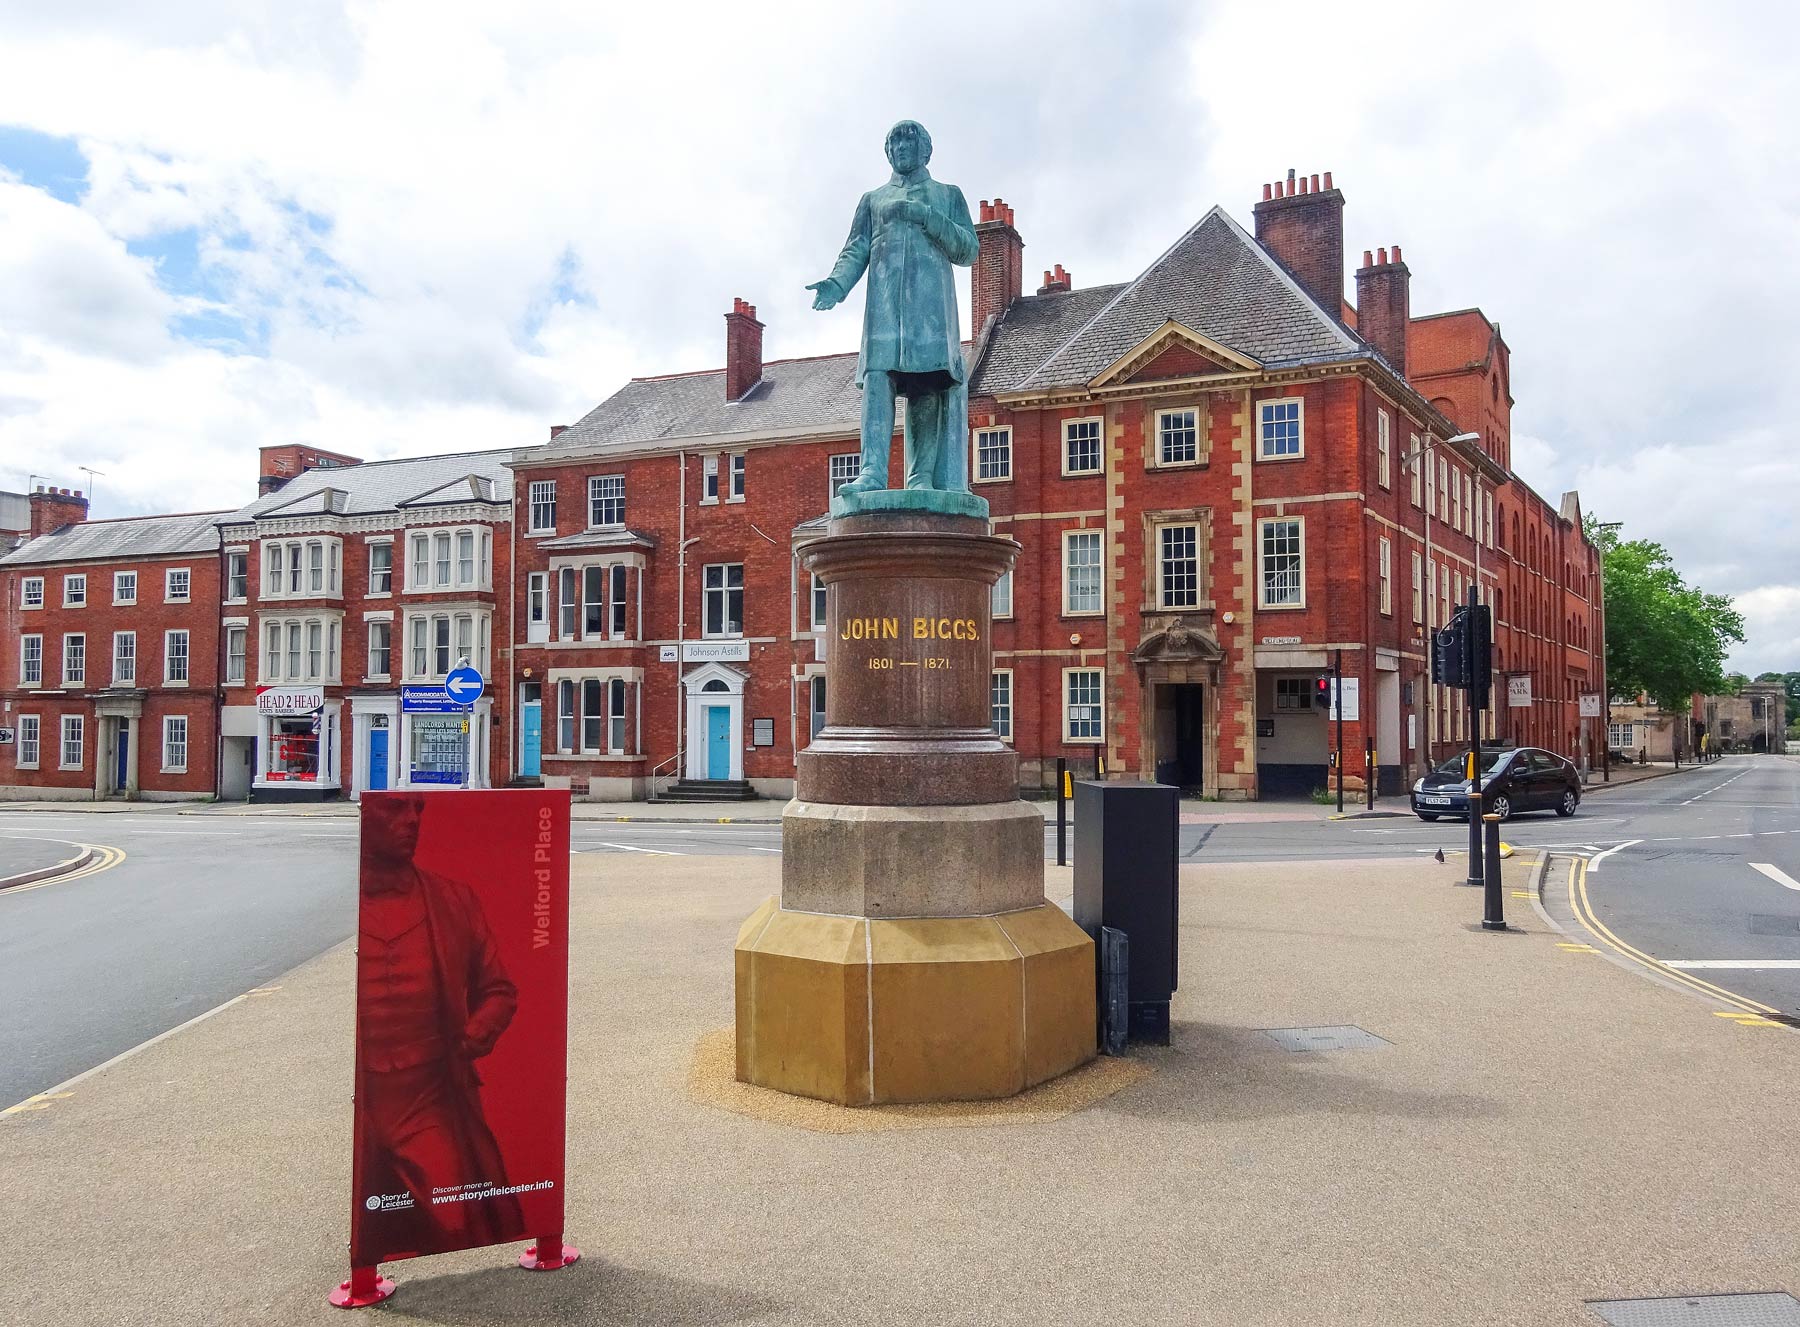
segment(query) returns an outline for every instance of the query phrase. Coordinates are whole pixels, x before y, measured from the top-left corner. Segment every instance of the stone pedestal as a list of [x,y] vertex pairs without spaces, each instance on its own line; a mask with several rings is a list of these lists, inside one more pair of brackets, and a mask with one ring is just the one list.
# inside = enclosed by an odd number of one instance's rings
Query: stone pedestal
[[783,891],[744,923],[736,953],[737,1073],[743,1081],[846,1104],[967,1099],[1010,1095],[1084,1063],[1096,1052],[1093,943],[1062,911],[1044,900],[1043,818],[1017,797],[1017,755],[990,727],[990,589],[1017,557],[1018,544],[991,534],[984,517],[910,508],[910,494],[883,493],[881,508],[838,516],[800,558],[828,587],[826,725],[798,758],[797,795],[783,817]]

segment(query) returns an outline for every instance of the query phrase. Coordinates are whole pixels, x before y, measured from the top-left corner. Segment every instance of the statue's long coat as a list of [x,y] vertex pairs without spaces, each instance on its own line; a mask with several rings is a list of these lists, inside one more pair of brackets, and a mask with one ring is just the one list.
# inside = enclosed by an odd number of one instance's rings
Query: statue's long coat
[[[964,382],[966,371],[961,348],[954,266],[970,266],[977,255],[978,243],[964,196],[957,187],[937,182],[922,168],[908,181],[898,175],[861,197],[847,241],[830,277],[842,299],[867,269],[869,279],[857,378],[860,387],[869,371],[950,374],[950,381]],[[899,214],[899,205],[909,199],[925,203],[930,209],[925,225],[907,222]]]

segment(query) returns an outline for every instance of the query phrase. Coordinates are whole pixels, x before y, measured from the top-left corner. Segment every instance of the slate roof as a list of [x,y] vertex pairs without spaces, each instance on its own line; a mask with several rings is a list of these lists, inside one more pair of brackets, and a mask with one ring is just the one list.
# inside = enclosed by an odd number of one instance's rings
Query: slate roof
[[1373,353],[1343,322],[1319,306],[1223,209],[1216,206],[1130,284],[1024,298],[1015,302],[999,325],[970,389],[973,396],[1086,383],[1172,319],[1272,369]]
[[92,560],[123,560],[158,556],[209,553],[219,548],[217,522],[228,512],[205,512],[188,514],[79,522],[33,539],[0,560],[0,565],[11,566]]
[[236,524],[266,518],[327,512],[347,516],[394,511],[414,506],[479,501],[510,501],[512,472],[506,466],[518,449],[507,449],[367,462],[354,466],[321,468],[304,471],[281,488],[222,518],[221,524]]

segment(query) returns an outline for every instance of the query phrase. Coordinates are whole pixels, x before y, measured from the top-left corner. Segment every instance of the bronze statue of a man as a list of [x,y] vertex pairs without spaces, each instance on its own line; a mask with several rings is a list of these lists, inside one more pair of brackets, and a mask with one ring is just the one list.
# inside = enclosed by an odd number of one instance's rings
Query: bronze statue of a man
[[906,488],[968,492],[966,366],[962,355],[954,267],[972,265],[979,246],[961,190],[933,179],[926,169],[932,147],[930,136],[915,120],[896,123],[886,137],[886,154],[894,172],[889,181],[861,197],[847,241],[830,276],[806,288],[815,292],[813,308],[826,311],[842,301],[867,269],[869,280],[857,379],[863,391],[860,474],[840,491],[854,494],[886,488],[897,394],[908,399],[904,431]]

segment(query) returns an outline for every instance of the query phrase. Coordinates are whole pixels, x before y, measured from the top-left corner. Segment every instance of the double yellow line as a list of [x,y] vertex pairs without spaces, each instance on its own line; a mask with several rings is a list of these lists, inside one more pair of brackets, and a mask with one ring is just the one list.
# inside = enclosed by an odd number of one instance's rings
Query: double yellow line
[[1722,1016],[1735,1018],[1751,1026],[1783,1026],[1770,1020],[1765,1016],[1779,1014],[1780,1010],[1719,987],[1681,970],[1670,967],[1621,940],[1596,915],[1588,898],[1586,883],[1586,860],[1577,858],[1571,861],[1568,879],[1569,901],[1572,912],[1587,930],[1616,952],[1661,977],[1679,984],[1711,1000],[1724,1002],[1734,1007],[1732,1011],[1717,1011]]
[[0,898],[12,896],[93,875],[112,868],[126,859],[125,851],[116,847],[78,843],[74,845],[94,855],[90,860],[74,870],[27,884],[14,886],[0,891]]

